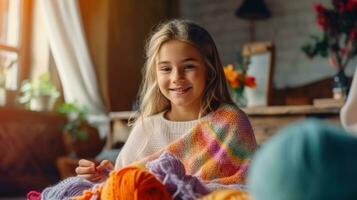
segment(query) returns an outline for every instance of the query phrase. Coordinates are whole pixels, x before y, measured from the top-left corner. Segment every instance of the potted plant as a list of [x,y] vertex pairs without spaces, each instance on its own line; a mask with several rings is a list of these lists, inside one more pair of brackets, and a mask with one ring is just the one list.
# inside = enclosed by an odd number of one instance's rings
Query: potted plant
[[337,73],[334,77],[334,85],[333,92],[336,99],[345,97],[347,95],[349,88],[348,80],[344,72],[345,69],[350,60],[357,55],[357,0],[331,0],[332,6],[326,7],[321,4],[315,4],[314,9],[317,19],[317,24],[322,32],[321,36],[313,35],[312,34],[310,42],[304,45],[302,49],[305,54],[311,58],[318,56],[328,58],[330,64],[337,69]]
[[101,150],[105,142],[100,139],[97,129],[89,125],[87,118],[88,118],[88,110],[85,106],[80,106],[76,101],[71,103],[64,103],[58,108],[58,112],[67,116],[68,121],[62,129],[64,134],[63,136],[65,147],[67,151],[72,157],[87,158],[96,156]]
[[43,73],[38,79],[28,80],[24,80],[21,85],[20,92],[20,97],[18,98],[18,102],[23,105],[28,109],[38,111],[49,111],[53,110],[54,105],[56,101],[59,96],[59,93],[56,87],[50,78],[49,73]]

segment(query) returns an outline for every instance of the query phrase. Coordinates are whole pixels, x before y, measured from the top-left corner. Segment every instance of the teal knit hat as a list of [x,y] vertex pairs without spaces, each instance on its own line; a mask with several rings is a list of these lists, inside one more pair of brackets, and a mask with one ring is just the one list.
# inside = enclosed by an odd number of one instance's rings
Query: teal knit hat
[[291,125],[283,129],[275,136],[260,148],[253,159],[251,167],[248,176],[248,187],[252,195],[255,200],[357,200],[357,137],[344,131],[344,130],[317,120],[310,120]]

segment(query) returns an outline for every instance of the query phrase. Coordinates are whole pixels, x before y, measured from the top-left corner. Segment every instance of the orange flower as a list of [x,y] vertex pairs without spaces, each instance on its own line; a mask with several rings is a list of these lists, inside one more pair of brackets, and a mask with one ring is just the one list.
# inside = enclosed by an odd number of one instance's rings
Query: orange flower
[[232,64],[230,64],[224,67],[224,73],[228,81],[231,82],[235,81],[237,78],[237,73],[234,69]]
[[255,78],[251,76],[247,76],[243,70],[243,72],[235,70],[233,65],[232,64],[228,64],[228,65],[224,67],[224,73],[227,79],[229,84],[232,89],[244,89],[244,86],[255,88],[256,87]]

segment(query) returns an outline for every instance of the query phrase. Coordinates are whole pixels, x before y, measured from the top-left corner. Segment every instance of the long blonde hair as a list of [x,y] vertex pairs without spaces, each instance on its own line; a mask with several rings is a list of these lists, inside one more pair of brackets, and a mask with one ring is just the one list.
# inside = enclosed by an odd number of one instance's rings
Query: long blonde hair
[[179,20],[175,19],[159,25],[148,40],[146,46],[146,61],[143,70],[143,80],[139,95],[139,113],[140,117],[145,117],[156,114],[170,108],[170,101],[164,97],[160,91],[158,85],[155,68],[155,60],[162,44],[171,40],[177,40],[189,43],[198,49],[203,57],[207,68],[207,82],[203,97],[199,116],[202,116],[218,108],[218,106],[222,103],[234,104],[229,93],[221,62],[215,43],[209,33],[203,28],[192,22],[185,20]]

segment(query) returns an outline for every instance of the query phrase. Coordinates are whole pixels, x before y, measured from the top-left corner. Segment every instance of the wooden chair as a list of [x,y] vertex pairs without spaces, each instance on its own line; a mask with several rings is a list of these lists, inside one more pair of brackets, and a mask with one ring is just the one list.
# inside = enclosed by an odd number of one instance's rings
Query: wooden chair
[[245,44],[243,47],[242,55],[249,58],[249,63],[247,73],[255,77],[256,79],[257,87],[253,89],[247,88],[245,91],[246,96],[248,101],[247,105],[248,107],[263,106],[267,106],[272,105],[273,77],[274,72],[275,56],[275,49],[273,43],[269,41],[264,42],[256,42]]

